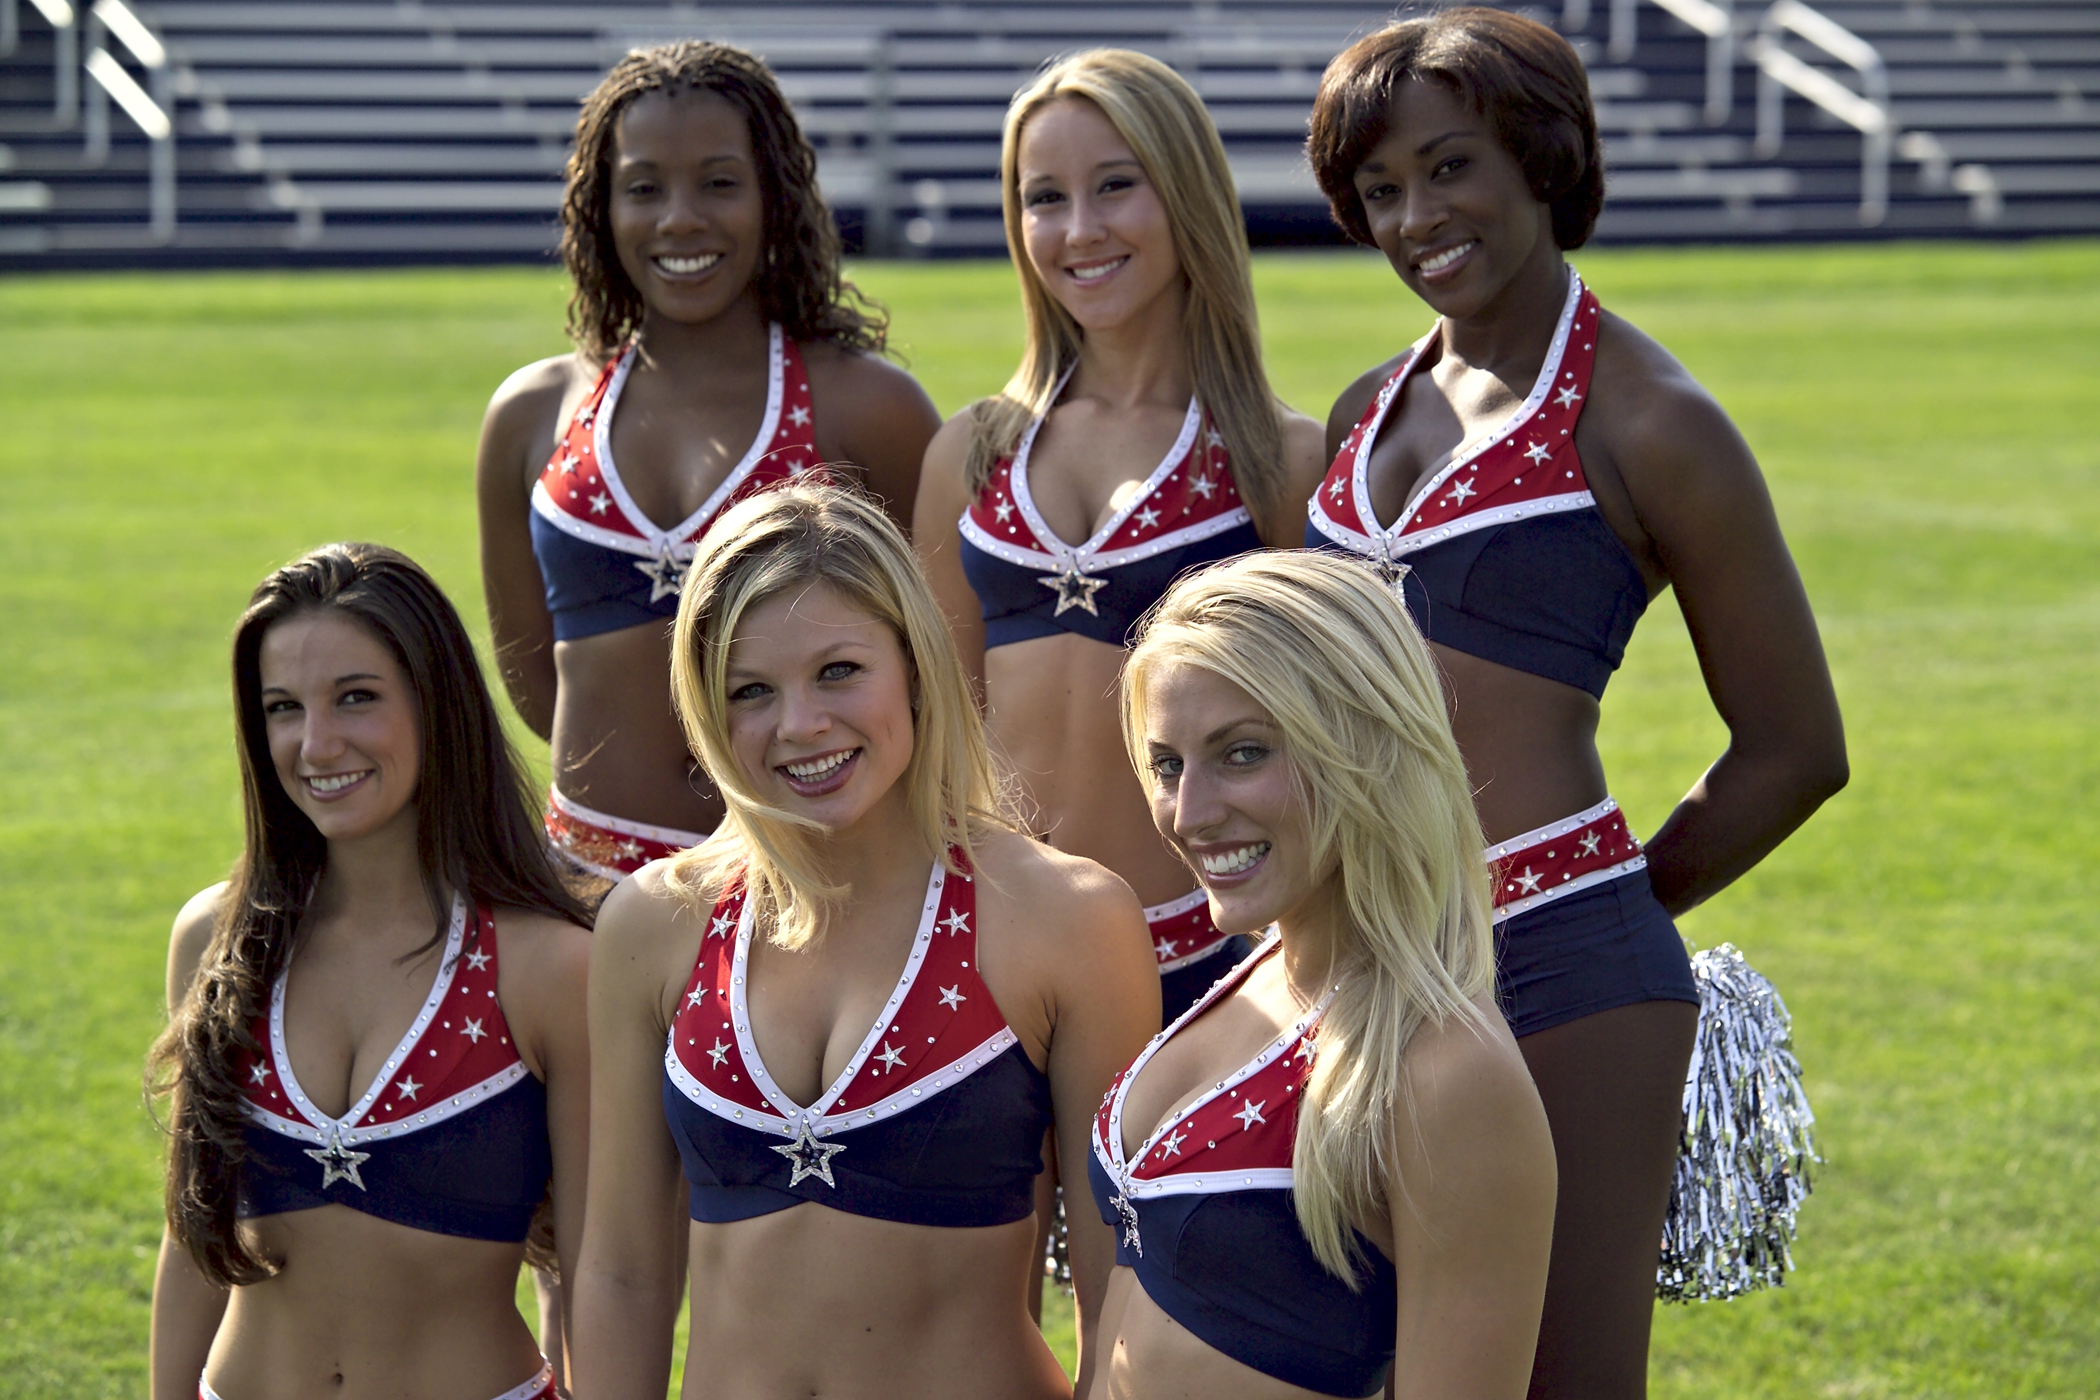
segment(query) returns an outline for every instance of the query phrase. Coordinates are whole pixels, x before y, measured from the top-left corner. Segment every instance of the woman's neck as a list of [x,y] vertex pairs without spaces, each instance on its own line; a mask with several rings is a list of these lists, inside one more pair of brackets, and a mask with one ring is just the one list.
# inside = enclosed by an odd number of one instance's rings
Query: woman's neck
[[1152,405],[1182,409],[1193,392],[1193,380],[1182,329],[1185,290],[1177,287],[1140,313],[1117,325],[1082,331],[1077,364],[1067,392],[1101,401],[1117,410]]
[[[1545,240],[1544,251],[1529,258],[1513,281],[1471,317],[1463,318],[1445,317],[1442,322],[1443,357],[1509,379],[1508,371],[1529,366],[1534,373],[1546,354],[1564,307],[1571,273],[1559,249]],[[1518,372],[1514,378],[1531,377]]]
[[910,810],[902,779],[852,825],[827,832],[818,839],[817,853],[827,879],[850,888],[849,900],[857,901],[889,886],[923,881],[935,852],[929,851]]
[[748,372],[755,360],[762,364],[766,354],[769,326],[754,292],[747,290],[718,315],[698,324],[675,321],[645,309],[639,333],[642,358],[650,368],[666,371],[680,378],[736,371]]
[[432,909],[418,854],[415,815],[412,807],[383,828],[358,839],[330,841],[324,870],[309,910],[312,918],[373,930],[404,927],[428,929],[431,918],[443,912]]

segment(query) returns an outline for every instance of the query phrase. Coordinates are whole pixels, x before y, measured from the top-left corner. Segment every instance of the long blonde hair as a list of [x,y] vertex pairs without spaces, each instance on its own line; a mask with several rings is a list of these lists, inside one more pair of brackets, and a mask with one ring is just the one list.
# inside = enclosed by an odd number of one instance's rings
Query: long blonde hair
[[1392,1144],[1398,1108],[1412,1110],[1402,1056],[1417,1028],[1459,1017],[1481,1023],[1476,1000],[1493,985],[1493,942],[1483,838],[1433,660],[1399,602],[1371,570],[1353,561],[1311,551],[1249,554],[1180,580],[1147,619],[1126,665],[1122,692],[1125,740],[1141,775],[1149,773],[1144,725],[1152,679],[1167,665],[1193,665],[1237,684],[1266,709],[1282,733],[1308,814],[1312,869],[1333,871],[1343,897],[1330,982],[1338,987],[1318,1029],[1317,1054],[1299,1111],[1294,1156],[1294,1204],[1302,1231],[1322,1265],[1355,1286],[1362,1253],[1353,1230],[1390,1210],[1388,1184],[1399,1185]]
[[732,751],[726,683],[731,644],[748,610],[789,588],[826,583],[895,632],[911,672],[914,700],[912,755],[903,776],[912,820],[931,852],[952,870],[972,866],[972,840],[990,828],[1012,829],[1009,799],[993,765],[976,703],[944,620],[904,536],[870,499],[849,487],[793,483],[750,497],[727,512],[705,536],[682,591],[672,639],[672,685],[675,708],[689,743],[725,800],[726,818],[707,840],[673,858],[665,882],[675,895],[704,910],[739,883],[747,889],[760,928],[779,947],[808,946],[851,890],[830,878],[821,855],[821,827],[809,819],[768,803],[749,781]]
[[1187,82],[1158,60],[1130,50],[1096,49],[1069,56],[1050,67],[1013,99],[1004,124],[1001,177],[1006,238],[1021,286],[1027,336],[1021,364],[1001,395],[975,403],[966,477],[973,492],[983,488],[997,459],[1014,454],[1030,423],[1048,412],[1062,375],[1077,359],[1083,332],[1043,283],[1026,251],[1019,183],[1018,143],[1028,120],[1059,99],[1082,98],[1097,106],[1138,159],[1165,209],[1187,288],[1181,327],[1198,400],[1225,441],[1234,481],[1243,499],[1258,512],[1278,504],[1282,489],[1283,455],[1281,408],[1264,370],[1244,225],[1223,145],[1199,96]]

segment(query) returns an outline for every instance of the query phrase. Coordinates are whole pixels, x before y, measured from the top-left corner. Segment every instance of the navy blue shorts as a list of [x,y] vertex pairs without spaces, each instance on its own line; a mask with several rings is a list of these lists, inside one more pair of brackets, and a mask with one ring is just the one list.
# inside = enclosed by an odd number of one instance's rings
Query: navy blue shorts
[[1514,1035],[1519,1038],[1596,1013],[1646,1001],[1668,1000],[1700,1002],[1687,952],[1670,916],[1653,895],[1647,870],[1640,869],[1514,915],[1496,925],[1497,999]]
[[1162,974],[1161,989],[1163,1008],[1162,1027],[1170,1024],[1205,994],[1216,981],[1236,967],[1254,948],[1256,942],[1245,935],[1235,935],[1219,945],[1215,951],[1196,961]]

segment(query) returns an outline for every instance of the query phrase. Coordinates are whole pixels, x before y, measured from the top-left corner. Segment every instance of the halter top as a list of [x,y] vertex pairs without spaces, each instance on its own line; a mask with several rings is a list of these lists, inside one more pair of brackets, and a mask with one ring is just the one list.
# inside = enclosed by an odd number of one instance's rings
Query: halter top
[[285,1048],[285,972],[275,979],[267,1012],[253,1027],[262,1055],[244,1055],[238,1063],[248,1121],[238,1214],[250,1218],[337,1204],[413,1228],[474,1239],[522,1242],[552,1177],[545,1090],[519,1057],[497,997],[497,944],[494,920],[487,907],[474,909],[471,942],[464,899],[456,902],[434,984],[417,1016],[364,1095],[339,1119],[320,1111],[300,1086]]
[[557,640],[572,640],[675,617],[679,591],[699,540],[720,515],[739,500],[818,466],[811,393],[799,348],[776,323],[769,328],[768,398],[759,432],[747,452],[698,510],[670,529],[660,529],[634,504],[614,465],[610,443],[611,420],[639,349],[632,340],[603,370],[591,392],[576,409],[534,487],[530,528]]
[[1133,626],[1182,573],[1262,547],[1231,474],[1224,442],[1193,397],[1176,441],[1133,498],[1081,545],[1071,546],[1054,534],[1033,501],[1028,478],[1028,460],[1044,419],[1032,422],[1013,456],[996,462],[987,482],[961,518],[961,563],[982,605],[987,648],[1067,632],[1123,647]]
[[1426,639],[1458,651],[1573,686],[1600,698],[1648,601],[1647,583],[1624,545],[1598,511],[1575,446],[1574,432],[1589,390],[1600,311],[1598,301],[1571,269],[1568,295],[1543,367],[1526,401],[1484,441],[1457,456],[1417,491],[1392,527],[1377,525],[1369,488],[1369,459],[1380,429],[1409,375],[1440,333],[1435,327],[1408,352],[1344,442],[1309,507],[1308,547],[1337,548],[1369,558],[1399,581],[1409,611]]
[[689,1214],[698,1222],[729,1223],[812,1202],[852,1214],[918,1225],[979,1228],[1028,1218],[1051,1109],[1049,1080],[1030,1060],[977,972],[974,880],[933,865],[920,923],[900,981],[846,1068],[812,1105],[799,1106],[779,1088],[760,1059],[750,1027],[746,988],[755,917],[740,889],[715,905],[688,987],[671,1028],[664,1061],[663,1105],[689,1184]]
[[1125,1158],[1123,1112],[1129,1088],[1160,1048],[1216,1001],[1232,992],[1280,941],[1275,933],[1160,1035],[1115,1079],[1096,1116],[1087,1171],[1100,1216],[1118,1235],[1116,1263],[1132,1269],[1149,1298],[1186,1330],[1227,1356],[1284,1382],[1324,1394],[1361,1398],[1381,1391],[1394,1355],[1397,1276],[1392,1264],[1360,1232],[1356,1238],[1367,1263],[1355,1292],[1321,1265],[1299,1227],[1291,1195],[1298,1098],[1314,1057],[1316,1028],[1331,993],[1247,1063],[1147,1138],[1135,1154]]

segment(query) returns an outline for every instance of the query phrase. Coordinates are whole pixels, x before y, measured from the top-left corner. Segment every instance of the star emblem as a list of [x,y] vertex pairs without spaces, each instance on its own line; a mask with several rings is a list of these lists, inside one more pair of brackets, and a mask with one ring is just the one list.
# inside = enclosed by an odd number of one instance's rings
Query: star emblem
[[817,1177],[828,1187],[837,1188],[830,1167],[831,1158],[846,1149],[846,1144],[819,1142],[812,1134],[806,1120],[799,1124],[800,1134],[792,1144],[775,1146],[770,1149],[787,1158],[792,1165],[790,1188],[808,1177]]
[[716,1042],[706,1053],[711,1059],[715,1068],[721,1068],[725,1062],[729,1047],[719,1036]]
[[1058,602],[1053,616],[1061,616],[1064,611],[1077,607],[1095,616],[1099,615],[1093,596],[1109,581],[1104,578],[1093,578],[1081,573],[1075,564],[1067,562],[1064,573],[1039,578],[1038,583],[1057,592]]
[[346,1180],[362,1191],[366,1189],[359,1173],[360,1164],[370,1159],[371,1154],[352,1151],[342,1143],[340,1127],[332,1127],[328,1147],[320,1149],[307,1149],[304,1154],[322,1165],[324,1173],[323,1190],[339,1181]]
[[1003,524],[1007,522],[1012,514],[1014,509],[1012,502],[1002,499],[995,504],[994,511],[997,523]]
[[478,949],[465,953],[465,960],[473,971],[482,971],[486,969],[491,959],[489,954]]
[[258,1085],[266,1083],[270,1075],[270,1070],[260,1062],[251,1066],[249,1072],[251,1084]]
[[1161,1142],[1160,1155],[1164,1157],[1178,1155],[1187,1135],[1177,1130]]
[[1297,1048],[1289,1058],[1291,1060],[1297,1060],[1309,1063],[1313,1060],[1316,1048],[1313,1039],[1307,1038],[1301,1040]]
[[579,427],[588,428],[594,420],[595,414],[595,407],[587,406],[578,411],[575,421]]
[[686,567],[668,553],[652,560],[636,562],[633,567],[651,580],[652,589],[649,601],[654,603],[668,596],[676,596],[682,586]]
[[788,460],[787,467],[790,476],[798,476],[808,469],[800,456]]
[[560,465],[560,470],[565,474],[574,474],[578,468],[579,462],[577,458],[564,452]]
[[626,838],[617,843],[616,849],[623,858],[630,860],[638,860],[644,853],[643,848],[639,842],[631,838]]
[[1265,1101],[1249,1101],[1244,1102],[1241,1110],[1234,1115],[1242,1124],[1243,1131],[1250,1129],[1257,1123],[1267,1123],[1260,1110],[1265,1106]]
[[1397,590],[1404,579],[1411,571],[1410,566],[1394,560],[1382,552],[1375,562],[1376,569],[1382,581],[1390,588]]
[[797,427],[803,427],[809,424],[811,416],[810,410],[806,407],[799,406],[789,411],[788,415],[790,422]]
[[1158,958],[1163,961],[1173,956],[1177,945],[1174,940],[1170,940],[1162,936],[1155,941],[1155,951]]
[[1550,449],[1545,443],[1533,442],[1525,451],[1523,455],[1536,464],[1544,461],[1550,454]]
[[1111,1204],[1121,1219],[1123,1232],[1120,1243],[1131,1246],[1141,1258],[1142,1247],[1137,1214],[1133,1205],[1123,1193],[1117,1193],[1111,1199]]
[[736,919],[733,915],[719,915],[712,919],[708,937],[725,937],[735,927]]
[[1338,477],[1331,482],[1328,488],[1329,494],[1338,502],[1343,498],[1345,491],[1345,481]]
[[1138,512],[1137,518],[1140,529],[1151,529],[1159,523],[1160,513],[1147,506]]
[[939,922],[941,927],[945,928],[951,935],[968,932],[970,928],[969,916],[961,910],[954,910]]
[[1213,449],[1225,447],[1225,441],[1222,436],[1214,427],[1206,431],[1206,445]]
[[905,1062],[900,1050],[891,1046],[885,1040],[881,1050],[875,1058],[883,1063],[889,1070],[894,1071],[903,1067]]
[[959,1009],[960,1004],[968,998],[959,991],[959,984],[955,987],[941,988],[939,998],[946,1007],[952,1010]]
[[593,514],[604,514],[611,504],[611,497],[602,491],[590,497],[590,506]]
[[467,1019],[462,1030],[462,1034],[466,1035],[474,1044],[478,1045],[479,1040],[489,1034],[483,1027],[481,1020],[477,1019]]
[[1528,865],[1525,869],[1516,879],[1515,884],[1520,891],[1525,894],[1537,893],[1540,888],[1542,876],[1533,872]]
[[1476,493],[1475,488],[1467,481],[1457,481],[1452,484],[1451,494],[1448,498],[1449,503],[1454,506],[1461,506],[1470,497]]
[[1572,384],[1564,386],[1556,393],[1555,398],[1561,407],[1570,407],[1575,403],[1580,401],[1582,397]]
[[1190,484],[1191,490],[1208,500],[1213,494],[1216,488],[1216,484],[1206,472],[1193,478]]
[[407,1100],[414,1100],[421,1088],[425,1086],[416,1083],[411,1076],[406,1076],[395,1085],[401,1098]]
[[696,988],[687,994],[686,999],[688,1005],[696,1009],[704,1003],[704,992]]
[[1580,853],[1585,856],[1595,856],[1600,853],[1601,837],[1599,833],[1593,831],[1585,834],[1579,845]]

